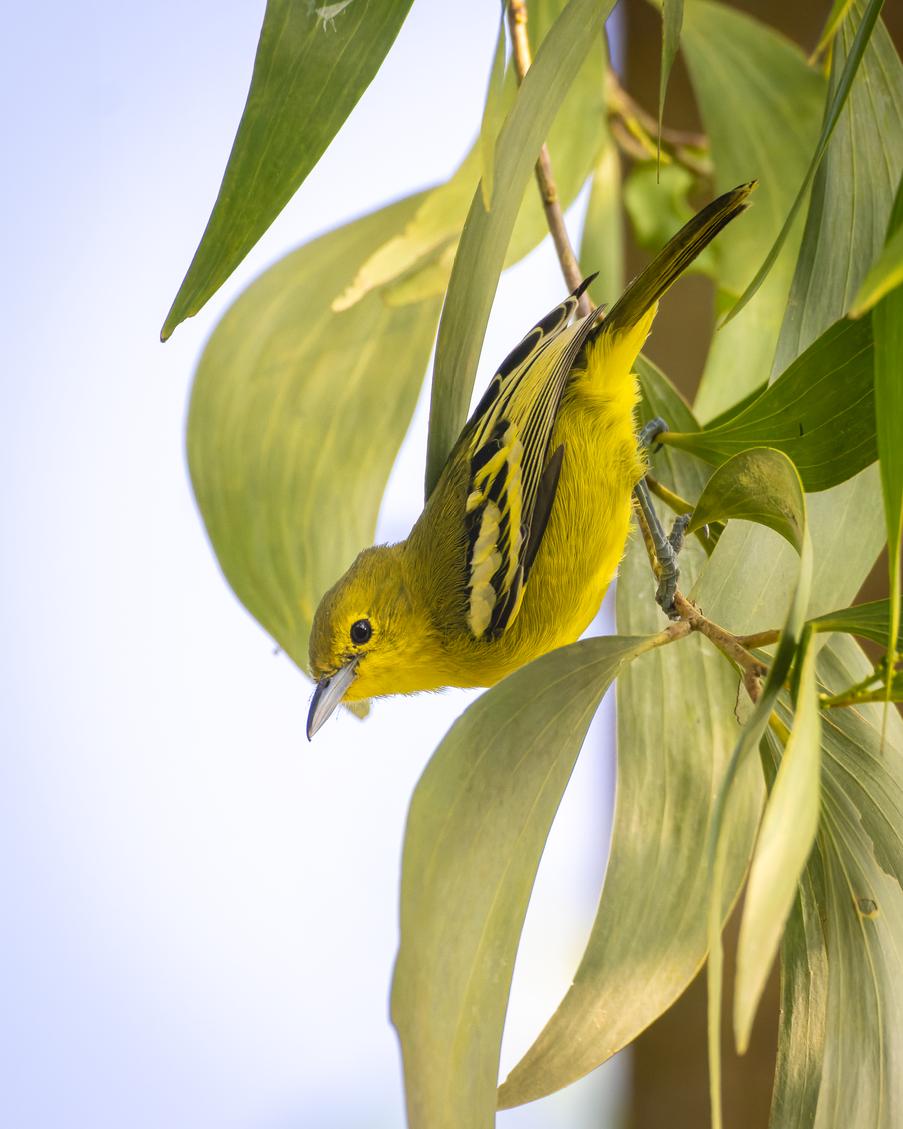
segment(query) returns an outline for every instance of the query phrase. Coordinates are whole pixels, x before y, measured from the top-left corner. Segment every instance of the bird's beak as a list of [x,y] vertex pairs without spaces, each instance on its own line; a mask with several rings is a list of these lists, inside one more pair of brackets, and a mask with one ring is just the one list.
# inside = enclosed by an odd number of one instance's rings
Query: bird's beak
[[318,683],[311,702],[306,730],[309,741],[333,713],[340,703],[355,677],[358,659],[354,658],[332,675],[321,679]]

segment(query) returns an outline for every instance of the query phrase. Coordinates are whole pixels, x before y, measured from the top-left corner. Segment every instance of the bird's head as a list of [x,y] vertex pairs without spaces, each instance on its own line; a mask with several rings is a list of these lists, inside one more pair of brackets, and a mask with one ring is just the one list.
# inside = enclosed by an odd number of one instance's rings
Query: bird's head
[[343,701],[356,701],[384,695],[431,688],[429,672],[435,667],[440,644],[429,627],[426,616],[413,595],[406,574],[403,544],[374,547],[361,552],[349,569],[322,598],[314,616],[309,643],[310,670],[317,683],[306,726],[309,739]]

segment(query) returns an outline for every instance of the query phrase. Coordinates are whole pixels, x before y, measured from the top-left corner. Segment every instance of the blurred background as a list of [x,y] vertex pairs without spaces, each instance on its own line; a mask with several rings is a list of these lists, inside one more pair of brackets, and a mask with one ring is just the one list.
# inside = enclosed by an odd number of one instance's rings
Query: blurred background
[[[397,938],[397,888],[406,803],[431,751],[469,698],[464,692],[379,703],[365,725],[342,715],[308,745],[303,732],[311,687],[237,602],[220,574],[192,498],[184,454],[184,423],[192,373],[207,336],[230,301],[265,267],[309,237],[452,172],[478,129],[498,18],[498,5],[480,0],[417,0],[382,70],[313,174],[221,292],[164,347],[158,331],[209,214],[247,91],[265,1],[15,5],[0,52],[8,162],[0,190],[5,217],[3,432],[0,448],[2,678],[0,682],[0,1121],[23,1129],[400,1128],[404,1120],[399,1055],[388,1017],[388,992]],[[513,1065],[565,992],[592,919],[607,850],[613,778],[610,701],[594,724],[546,852],[515,976],[501,1072]],[[635,1049],[555,1098],[498,1116],[501,1129],[534,1129],[701,1124],[706,1103],[701,993],[695,989]],[[548,241],[502,278],[477,387],[529,325],[559,300],[563,285]],[[681,285],[663,309],[650,351],[689,392],[698,378],[711,321],[710,284],[696,276]],[[659,32],[655,9],[634,1],[618,9],[609,30],[630,91],[651,108],[657,99]],[[402,538],[419,511],[426,418],[422,401],[392,476],[378,527],[381,540]],[[770,1093],[770,1019],[764,1016],[760,1047],[727,1073],[734,1126],[764,1126]],[[828,4],[742,3],[811,48]],[[687,81],[678,63],[667,108],[673,126],[695,127]],[[886,14],[899,43],[900,6]],[[584,198],[568,218],[578,232]],[[613,629],[606,608],[595,630]]]

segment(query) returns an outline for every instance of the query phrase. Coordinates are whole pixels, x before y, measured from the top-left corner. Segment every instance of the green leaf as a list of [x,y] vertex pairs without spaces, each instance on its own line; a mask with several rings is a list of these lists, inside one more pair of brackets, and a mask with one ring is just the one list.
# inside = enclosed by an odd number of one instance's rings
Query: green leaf
[[818,142],[804,179],[776,240],[753,280],[725,317],[728,322],[743,309],[769,274],[781,251],[785,240],[793,227],[798,211],[802,205],[828,147],[829,142],[843,110],[882,6],[885,0],[869,0],[862,8],[862,16],[857,22],[856,32],[849,44],[849,49],[843,54],[836,52],[832,69],[832,83]]
[[819,55],[828,47],[835,36],[841,24],[848,14],[853,4],[853,0],[834,0],[823,31],[818,43],[814,51],[813,56]]
[[739,1053],[747,1051],[753,1020],[772,964],[780,944],[782,932],[794,902],[798,884],[814,844],[819,818],[821,715],[815,679],[815,648],[809,645],[799,657],[798,691],[793,725],[764,812],[748,880],[738,941],[736,984],[734,999],[734,1030]]
[[[336,310],[346,309],[372,291],[380,288],[387,303],[400,306],[429,297],[442,297],[446,292],[462,228],[476,191],[485,193],[481,175],[486,159],[486,132],[482,134],[449,181],[431,191],[403,233],[376,250],[360,267],[353,281],[333,303]],[[605,67],[604,38],[598,37],[599,52],[589,54],[559,108],[549,134],[554,147],[556,183],[563,208],[569,207],[592,168],[601,144],[608,135],[602,99]],[[538,193],[528,184],[505,258],[508,267],[528,253],[548,235],[547,223]],[[528,5],[531,42],[540,43],[561,6],[561,0],[534,0]],[[513,71],[509,69],[498,91],[497,127],[515,101],[516,89]],[[496,136],[491,137],[494,169]]]
[[[769,1125],[776,1129],[812,1129],[821,1082],[827,1010],[827,954],[819,907],[824,904],[823,884],[815,882],[819,874],[817,850],[810,858],[809,865],[800,879],[797,895],[786,925],[781,946],[781,991],[778,1047]],[[762,746],[773,747],[777,756],[777,741],[769,730]]]
[[658,144],[658,163],[660,167],[661,143],[660,137],[663,121],[664,106],[669,77],[679,47],[681,30],[683,19],[683,0],[662,0],[662,38],[659,95],[658,120],[659,139]]
[[751,404],[718,426],[687,434],[669,432],[662,436],[663,443],[689,451],[717,466],[736,452],[760,446],[775,447],[792,458],[808,491],[821,491],[853,477],[877,458],[874,402],[872,329],[867,319],[858,321],[842,320],[830,328]]
[[[875,346],[874,380],[875,384],[875,409],[888,550],[888,568],[890,601],[889,638],[896,643],[899,634],[901,617],[900,576],[901,540],[903,536],[903,451],[901,443],[901,422],[903,418],[903,291],[898,288],[885,296],[875,308],[873,315]],[[903,180],[891,215],[886,247],[890,248],[895,240],[903,251]],[[897,645],[890,649],[889,662],[892,669],[896,659]]]
[[199,246],[163,326],[160,337],[165,341],[180,322],[198,312],[257,242],[313,168],[377,72],[407,14],[412,0],[384,0],[377,4],[354,0],[318,7],[293,0],[268,0],[248,97],[216,201]]
[[506,6],[503,2],[501,6],[500,20],[496,44],[481,124],[479,144],[481,159],[481,185],[485,210],[489,211],[491,207],[494,181],[494,160],[496,139],[505,115],[504,81],[505,77],[506,37]]
[[768,448],[756,448],[735,455],[718,468],[708,481],[693,513],[688,530],[692,532],[711,522],[736,518],[757,522],[775,530],[801,553],[803,548],[804,530],[800,522],[804,508],[799,476],[791,460],[779,451]]
[[[708,876],[705,858],[698,845],[705,840],[711,820],[711,798],[718,786],[738,729],[734,713],[738,682],[732,670],[704,640],[692,637],[640,657],[619,673],[617,688],[618,751],[616,800],[610,854],[597,915],[573,984],[541,1034],[501,1088],[500,1106],[510,1107],[549,1094],[587,1073],[635,1038],[679,997],[700,969],[706,953],[706,923],[698,908],[705,903]],[[663,622],[653,598],[654,582],[641,538],[632,537],[619,572],[617,588],[618,630],[626,633],[655,631]],[[730,911],[745,873],[761,805],[761,786],[757,766],[751,761],[744,769],[733,812],[724,890],[724,914]],[[642,387],[641,420],[662,416],[685,429],[694,426],[691,413],[662,373],[642,357],[637,365]],[[667,448],[655,455],[655,474],[672,489],[693,497],[701,490],[707,469],[691,456]],[[690,541],[681,553],[681,571],[691,581],[707,560],[702,546]]]
[[306,669],[308,632],[319,598],[372,539],[384,485],[411,416],[428,361],[438,314],[437,300],[392,310],[373,294],[345,313],[332,314],[330,304],[372,249],[403,228],[423,198],[416,195],[330,233],[286,256],[254,282],[225,314],[204,350],[195,378],[188,421],[188,459],[195,494],[220,565],[239,598],[298,665]]
[[[723,782],[716,798],[708,839],[707,855],[710,879],[707,915],[709,956],[707,970],[708,998],[708,1041],[711,1113],[713,1129],[721,1129],[721,1039],[720,1034],[723,968],[723,953],[721,939],[725,874],[727,865],[730,818],[728,814],[738,786],[739,771],[752,760],[750,754],[757,749],[766,729],[775,702],[790,668],[802,634],[812,578],[812,547],[806,524],[806,508],[802,485],[797,475],[794,487],[784,493],[781,506],[793,512],[784,516],[783,523],[786,529],[800,530],[798,574],[780,636],[765,684],[732,753]],[[775,453],[773,458],[782,458],[795,477],[796,471],[786,458]],[[729,516],[713,509],[712,518]]]
[[[903,1072],[896,1068],[903,1055],[903,979],[900,975],[903,941],[903,726],[898,712],[889,710],[883,735],[884,711],[882,705],[863,705],[854,709],[827,710],[823,714],[822,828],[817,841],[825,890],[820,900],[825,926],[828,960],[826,1036],[823,1073],[815,1122],[816,1129],[834,1129],[845,1124],[861,1129],[896,1129],[903,1113]],[[861,680],[872,668],[859,646],[839,635],[818,653],[819,687],[832,695]]]
[[[658,173],[653,162],[635,164],[624,185],[624,203],[632,224],[636,243],[643,249],[658,252],[695,213],[687,198],[696,185],[693,175],[677,164],[666,165]],[[717,244],[710,244],[687,269],[687,273],[700,273],[713,277],[717,276]]]
[[[817,138],[825,91],[825,79],[808,65],[800,50],[780,34],[743,13],[720,4],[687,0],[681,45],[706,132],[710,139],[717,192],[754,179],[760,180],[754,202],[741,223],[732,225],[718,238],[719,309],[731,304],[750,281],[763,248],[773,243],[790,208]],[[715,416],[758,386],[769,374],[793,272],[800,230],[793,233],[769,278],[743,314],[714,335],[696,402],[696,413],[702,421]]]
[[[865,276],[882,249],[893,202],[903,169],[903,67],[883,23],[878,19],[862,59],[859,72],[815,180],[802,243],[772,370],[773,376],[783,371],[804,349],[849,310]],[[831,98],[835,104],[840,96],[847,63],[853,61],[861,39],[857,28],[866,29],[874,4],[867,10],[862,0],[855,0],[850,17],[843,23],[832,49]]]
[[494,206],[487,214],[480,191],[474,196],[458,249],[440,324],[433,375],[425,493],[430,494],[467,416],[479,356],[491,307],[519,207],[541,146],[557,110],[591,47],[596,44],[614,0],[570,0],[542,43],[518,93],[518,97],[498,137],[495,158],[496,185]]
[[549,830],[593,714],[621,665],[649,648],[650,640],[609,637],[586,640],[544,655],[490,689],[459,718],[432,757],[415,791],[409,814],[402,867],[401,944],[392,988],[392,1017],[402,1045],[409,1129],[489,1129],[494,1125],[500,1045],[516,951],[537,867]]
[[[888,598],[856,605],[827,613],[810,621],[812,628],[819,632],[839,632],[873,640],[888,649],[890,636],[889,628],[891,608]],[[896,648],[899,652],[903,647],[903,633],[898,624],[898,631]]]
[[621,163],[617,147],[609,140],[605,146],[593,172],[579,255],[579,260],[584,277],[597,272],[599,277],[593,285],[594,300],[598,303],[614,304],[624,288],[624,228],[621,209]]
[[[402,286],[417,273],[440,264],[444,267],[435,283],[431,282],[425,293],[417,293],[416,300],[426,296],[439,297],[444,291],[453,258],[454,248],[470,204],[479,172],[481,156],[479,148],[473,147],[452,177],[425,194],[418,208],[402,231],[376,249],[359,267],[352,281],[334,300],[332,307],[335,312],[347,310],[369,294],[392,283],[397,284],[386,293],[396,299],[393,304],[407,304],[396,301]],[[445,261],[449,250],[452,257]]]

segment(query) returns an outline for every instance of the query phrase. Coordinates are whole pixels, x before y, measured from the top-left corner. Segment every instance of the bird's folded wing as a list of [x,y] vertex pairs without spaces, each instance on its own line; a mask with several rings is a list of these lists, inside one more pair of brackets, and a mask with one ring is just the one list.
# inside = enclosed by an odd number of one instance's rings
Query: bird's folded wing
[[520,608],[530,570],[551,511],[565,449],[560,446],[550,458],[550,442],[561,399],[575,361],[599,313],[568,325],[587,281],[537,324],[503,362],[466,428],[470,461],[470,473],[464,520],[467,533],[466,585],[468,601],[468,627],[475,638],[497,638],[514,620]]

